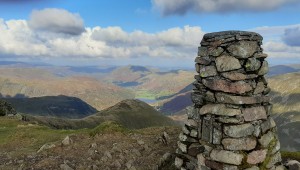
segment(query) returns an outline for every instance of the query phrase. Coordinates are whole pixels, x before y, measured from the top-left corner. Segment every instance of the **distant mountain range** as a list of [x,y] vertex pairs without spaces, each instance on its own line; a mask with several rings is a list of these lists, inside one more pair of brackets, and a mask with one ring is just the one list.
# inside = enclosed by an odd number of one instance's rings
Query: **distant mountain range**
[[97,112],[97,110],[78,98],[59,95],[61,96],[47,96],[41,97],[25,98],[4,98],[0,99],[6,101],[12,105],[12,106],[17,112],[22,113],[39,116],[50,116],[54,117],[73,118],[82,118],[93,114]]

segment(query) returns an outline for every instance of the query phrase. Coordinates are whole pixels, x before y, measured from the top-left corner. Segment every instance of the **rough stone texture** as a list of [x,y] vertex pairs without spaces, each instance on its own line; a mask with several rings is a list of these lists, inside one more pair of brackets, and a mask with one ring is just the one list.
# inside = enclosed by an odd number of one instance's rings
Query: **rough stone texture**
[[251,91],[252,89],[251,85],[248,84],[243,81],[234,82],[230,82],[225,80],[217,79],[206,79],[201,82],[206,86],[206,87],[212,90],[219,91],[227,92],[230,93],[243,94],[243,93]]
[[231,71],[229,72],[225,72],[221,73],[222,76],[228,79],[235,81],[241,80],[252,79],[256,78],[258,76],[255,74],[244,74],[237,71]]
[[259,47],[258,48],[258,43],[254,41],[241,41],[239,42],[238,42],[229,46],[227,49],[232,55],[238,58],[247,58],[251,57],[254,53],[255,52],[256,52]]
[[267,74],[269,70],[268,63],[269,62],[265,61],[262,63],[262,65],[258,72],[258,75],[263,75]]
[[221,103],[236,104],[240,105],[245,104],[253,104],[260,103],[269,102],[270,98],[265,96],[250,97],[246,96],[236,96],[223,93],[216,93],[215,95],[218,102]]
[[255,148],[257,143],[255,138],[237,138],[239,139],[231,138],[226,138],[222,140],[222,143],[224,147],[224,149],[229,150],[237,151],[238,150],[243,150],[247,151],[251,150]]
[[227,164],[240,165],[242,162],[243,158],[244,158],[242,154],[235,153],[230,151],[223,150],[219,150],[216,149],[212,150],[210,154],[210,158],[215,161],[227,163]]
[[275,122],[272,117],[269,117],[268,119],[261,124],[261,128],[263,133],[264,133],[270,129],[276,127],[276,126]]
[[208,105],[204,105],[200,110],[200,115],[211,114],[217,115],[230,116],[240,115],[241,114],[241,110],[237,109],[227,108],[225,104],[206,104]]
[[228,56],[219,56],[221,57],[217,57],[215,63],[216,61],[216,66],[218,71],[221,72],[229,71],[234,70],[242,68],[241,67],[239,60],[234,57]]
[[252,164],[256,164],[260,163],[264,161],[267,155],[267,150],[255,150],[257,151],[253,151],[250,153],[249,154],[247,158],[247,163]]
[[284,168],[280,163],[280,143],[276,135],[276,126],[274,121],[271,117],[271,110],[270,97],[267,96],[271,90],[264,76],[268,71],[268,62],[264,59],[268,56],[263,53],[262,44],[262,37],[257,33],[241,31],[226,31],[222,32],[210,33],[204,35],[199,48],[198,55],[195,60],[196,72],[194,86],[195,87],[191,97],[194,104],[192,108],[187,109],[188,120],[185,124],[179,137],[180,141],[176,151],[178,159],[174,162],[178,168],[182,170],[237,170],[241,169],[256,170],[261,169],[280,170]]
[[225,126],[224,129],[224,133],[229,136],[232,137],[236,138],[245,137],[251,135],[254,131],[254,126],[252,124],[248,123],[247,124],[237,125],[229,126]]
[[261,62],[255,58],[250,58],[248,59],[247,60],[247,61],[245,65],[245,70],[248,71],[254,71],[258,70],[261,66]]
[[274,155],[273,155],[266,166],[266,168],[272,168],[276,163],[281,161],[281,156],[280,152],[278,152]]
[[266,134],[265,134],[258,140],[262,147],[267,148],[272,140],[275,139],[275,136],[273,132],[270,131]]
[[217,71],[215,67],[213,66],[202,66],[204,67],[200,67],[200,76],[203,77],[209,77],[217,75]]
[[251,121],[263,119],[267,119],[267,116],[265,108],[262,106],[257,106],[259,107],[254,107],[246,108],[242,109],[242,113],[245,121]]

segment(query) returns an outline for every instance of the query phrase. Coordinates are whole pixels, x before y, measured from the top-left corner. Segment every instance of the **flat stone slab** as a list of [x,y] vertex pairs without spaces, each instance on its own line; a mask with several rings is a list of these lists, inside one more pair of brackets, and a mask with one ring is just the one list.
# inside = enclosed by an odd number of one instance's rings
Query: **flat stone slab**
[[225,116],[232,116],[239,115],[241,114],[241,110],[237,109],[229,108],[225,106],[227,105],[223,104],[206,104],[208,105],[204,105],[200,110],[200,115],[211,114]]
[[243,94],[252,90],[252,89],[251,85],[243,81],[231,82],[226,80],[218,79],[205,79],[202,81],[203,85],[204,85],[208,88],[216,91],[220,91],[225,92],[237,94]]
[[256,146],[257,142],[255,138],[247,137],[249,138],[226,138],[222,140],[222,144],[224,147],[224,149],[229,150],[235,151],[239,150],[243,150],[248,151],[254,149]]
[[251,97],[249,96],[236,96],[223,93],[219,92],[220,93],[216,93],[215,96],[216,98],[219,103],[236,104],[240,105],[247,104],[254,104],[268,102],[270,101],[270,97],[264,96]]
[[235,153],[230,151],[223,150],[219,150],[215,149],[211,151],[210,156],[212,160],[225,163],[235,165],[241,165],[242,161],[244,157],[242,154]]
[[270,131],[266,134],[265,134],[258,140],[260,144],[263,148],[268,148],[269,145],[271,141],[273,141],[275,138],[275,134],[272,132]]
[[229,72],[225,72],[221,73],[222,76],[229,79],[234,81],[243,80],[256,78],[258,76],[255,74],[244,74],[237,71],[231,71]]
[[203,37],[204,40],[209,39],[215,38],[218,39],[222,39],[227,36],[227,38],[229,37],[233,37],[237,35],[253,37],[256,36],[261,40],[264,38],[259,34],[254,32],[243,31],[233,30],[228,30],[230,31],[225,31],[209,33],[205,34]]
[[243,113],[244,120],[249,122],[251,121],[265,119],[263,120],[267,119],[267,116],[265,108],[266,107],[260,106],[256,107],[254,107],[246,108],[242,109],[242,113]]
[[224,129],[224,133],[229,136],[235,138],[247,137],[248,136],[253,134],[251,133],[253,133],[255,129],[253,125],[249,123],[245,124],[237,125],[228,126],[225,126]]

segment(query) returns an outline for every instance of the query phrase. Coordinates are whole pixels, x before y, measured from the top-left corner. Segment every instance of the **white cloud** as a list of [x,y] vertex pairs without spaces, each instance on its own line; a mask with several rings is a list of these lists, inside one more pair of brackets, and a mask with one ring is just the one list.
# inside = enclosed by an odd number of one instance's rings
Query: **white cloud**
[[84,30],[84,24],[82,18],[78,15],[80,14],[74,14],[62,9],[50,8],[46,8],[48,9],[38,10],[34,10],[31,14],[29,22],[28,20],[29,27],[35,30],[42,31],[47,31],[57,33],[61,33],[73,35],[78,35],[85,31]]
[[[31,57],[40,58],[62,58],[66,59],[95,58],[127,59],[134,58],[166,58],[179,59],[188,58],[193,59],[197,53],[197,47],[201,40],[204,33],[200,27],[196,27],[186,26],[182,28],[178,27],[155,33],[148,33],[138,30],[131,32],[127,32],[119,27],[111,27],[103,28],[99,27],[89,28],[85,28],[85,31],[76,36],[71,36],[65,32],[61,34],[51,30],[43,31],[37,31],[24,20],[14,20],[4,21],[3,18],[0,22],[0,35],[2,35],[0,41],[0,58],[15,57],[21,57],[25,58]],[[44,26],[49,24],[43,23]]]
[[210,12],[237,12],[235,11],[241,12],[264,11],[276,9],[281,7],[281,6],[295,2],[295,3],[300,1],[296,0],[274,0],[266,2],[265,0],[152,0],[152,4],[164,15],[172,15],[174,14],[179,15],[183,15],[189,12],[203,13]]

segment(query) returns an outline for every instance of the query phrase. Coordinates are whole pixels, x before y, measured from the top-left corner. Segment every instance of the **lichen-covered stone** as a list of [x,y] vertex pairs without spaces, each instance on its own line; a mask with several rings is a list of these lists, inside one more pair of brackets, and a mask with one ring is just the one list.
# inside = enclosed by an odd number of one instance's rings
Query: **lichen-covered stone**
[[241,110],[237,109],[227,108],[225,104],[206,104],[208,105],[204,105],[200,110],[200,115],[210,114],[226,116],[232,116],[239,115],[241,114]]
[[247,137],[249,138],[226,138],[222,140],[222,144],[226,150],[234,150],[232,151],[243,150],[248,151],[254,149],[256,146],[257,142],[255,138]]
[[216,66],[218,71],[221,72],[229,71],[234,70],[242,68],[241,67],[239,60],[234,57],[229,56],[227,55],[228,56],[223,56],[217,57],[215,63],[216,61]]
[[241,94],[251,91],[252,89],[251,85],[243,81],[231,82],[226,80],[218,79],[206,79],[202,80],[203,85],[204,85],[208,88],[217,91],[221,91],[230,93]]
[[242,161],[244,157],[242,154],[235,153],[230,151],[222,150],[213,149],[210,154],[210,158],[215,161],[221,162],[234,165],[241,165]]
[[245,121],[251,121],[263,119],[267,119],[267,116],[265,108],[263,106],[259,106],[257,107],[251,107],[242,109],[242,113]]
[[183,164],[183,160],[180,158],[176,157],[175,160],[175,164],[176,168],[180,169]]
[[198,56],[204,57],[208,56],[208,48],[206,47],[200,46],[202,47],[198,47]]
[[215,94],[210,91],[207,91],[204,96],[204,100],[207,101],[212,102],[216,102],[216,100],[214,95]]
[[255,166],[253,166],[249,168],[244,169],[247,170],[260,170],[259,167]]
[[261,62],[255,58],[248,58],[246,63],[245,66],[245,70],[248,71],[254,71],[258,70],[261,66]]
[[259,49],[258,44],[256,41],[240,41],[236,43],[229,46],[227,49],[232,55],[238,58],[248,58],[250,57]]
[[215,144],[221,144],[222,136],[222,127],[220,123],[214,123],[213,126],[213,139],[212,143]]
[[264,150],[260,150],[252,151],[252,152],[248,154],[247,159],[247,163],[255,165],[255,164],[262,163],[265,159],[267,155],[267,151],[265,148]]
[[221,93],[216,93],[215,96],[218,102],[221,103],[235,104],[239,105],[248,104],[254,104],[268,102],[270,101],[270,97],[262,96],[237,96],[231,95],[224,93],[219,92]]
[[281,162],[281,156],[280,152],[278,152],[274,155],[273,155],[266,166],[266,168],[272,168],[276,163]]
[[200,76],[203,77],[207,77],[216,76],[218,74],[216,69],[215,66],[202,66],[204,67],[200,67]]
[[258,140],[260,144],[263,148],[267,148],[269,146],[270,142],[274,140],[275,138],[275,136],[273,132],[270,131],[266,134],[265,134]]
[[248,123],[247,124],[235,125],[229,126],[225,126],[224,129],[224,133],[230,137],[237,138],[246,137],[250,135],[254,132],[254,126],[252,124]]

